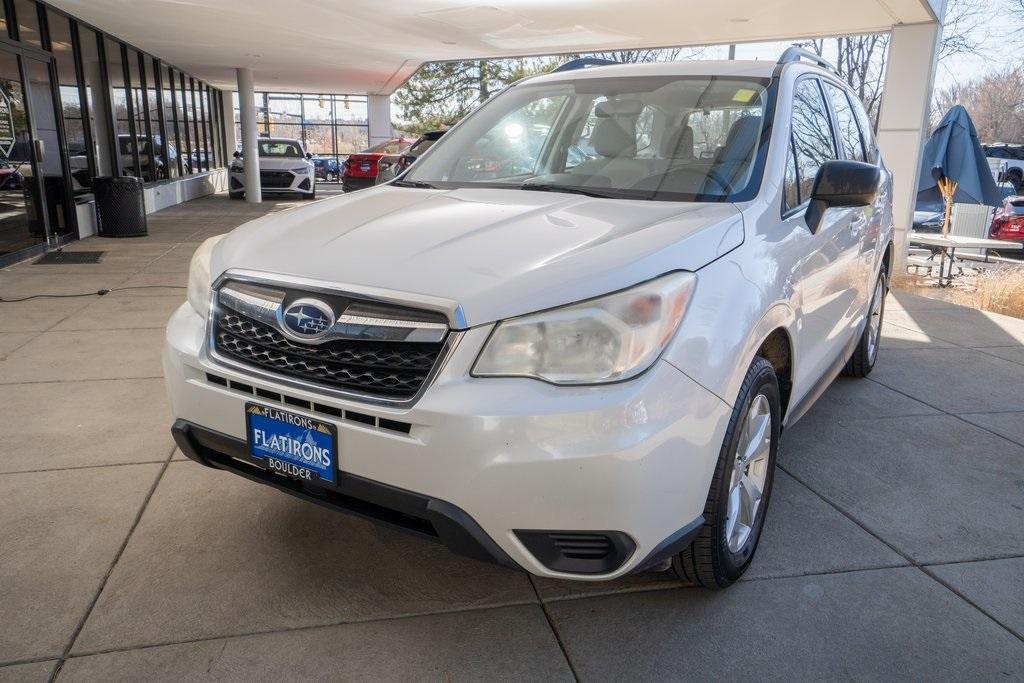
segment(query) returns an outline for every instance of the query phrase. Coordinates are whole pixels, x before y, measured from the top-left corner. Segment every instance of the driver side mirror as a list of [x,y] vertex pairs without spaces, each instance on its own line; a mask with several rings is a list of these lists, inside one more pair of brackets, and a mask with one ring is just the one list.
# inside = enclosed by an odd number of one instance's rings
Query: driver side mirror
[[808,227],[813,234],[817,232],[827,209],[832,208],[868,206],[873,203],[881,180],[881,171],[879,167],[864,162],[844,160],[832,160],[824,163],[817,173],[812,190],[810,203],[805,218]]
[[243,157],[242,156],[241,152],[237,151],[236,151],[234,152],[233,153],[233,157],[236,159],[240,159]]

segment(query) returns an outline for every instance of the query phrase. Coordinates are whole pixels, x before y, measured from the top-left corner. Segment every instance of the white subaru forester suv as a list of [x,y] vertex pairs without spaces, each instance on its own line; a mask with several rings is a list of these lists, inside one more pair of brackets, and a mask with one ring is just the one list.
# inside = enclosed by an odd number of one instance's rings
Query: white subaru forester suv
[[800,417],[840,372],[863,377],[875,363],[892,249],[891,185],[860,102],[832,72],[790,49],[779,63],[706,61],[614,66],[559,72],[519,82],[477,109],[394,182],[259,219],[200,246],[192,261],[187,301],[169,320],[164,360],[177,444],[189,458],[340,511],[352,513],[441,542],[457,552],[550,577],[601,580],[647,569],[669,569],[682,578],[712,588],[728,586],[750,565],[765,520],[781,431]]

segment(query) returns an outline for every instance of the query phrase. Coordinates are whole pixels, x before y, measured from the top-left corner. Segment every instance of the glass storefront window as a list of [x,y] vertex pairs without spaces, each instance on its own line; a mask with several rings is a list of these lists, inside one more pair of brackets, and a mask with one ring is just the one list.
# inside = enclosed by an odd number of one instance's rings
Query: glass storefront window
[[[88,114],[87,124],[93,144],[89,152],[92,159],[72,156],[71,167],[77,182],[85,190],[91,189],[93,175],[110,175],[114,173],[111,162],[109,134],[105,125],[98,125],[98,116],[102,116],[101,109],[107,107],[102,85],[102,68],[97,46],[97,34],[89,29],[79,27],[78,32],[81,60],[85,82],[86,107]],[[93,165],[90,173],[89,162]]]
[[130,109],[131,123],[130,129],[134,131],[135,138],[131,142],[132,153],[137,156],[139,173],[135,173],[146,182],[151,182],[157,179],[155,170],[154,145],[151,134],[147,129],[147,101],[140,70],[139,53],[133,49],[127,49],[127,61],[130,81],[131,105]]
[[189,93],[185,90],[187,82],[184,76],[179,72],[175,71],[173,76],[176,90],[175,95],[179,125],[179,133],[180,151],[183,161],[183,173],[188,174],[196,172],[191,159],[191,155],[193,135],[190,129],[192,119]]
[[169,68],[161,68],[160,71],[163,109],[168,149],[168,163],[169,177],[178,177],[181,173],[184,160],[181,156],[181,146],[179,140],[179,129],[177,109],[175,102],[175,93],[173,78],[169,77]]
[[32,0],[15,0],[14,4],[15,16],[17,20],[18,28],[18,37],[20,41],[31,45],[35,47],[42,47],[37,4]]
[[88,191],[91,186],[91,175],[80,90],[75,64],[70,20],[54,12],[49,15],[49,28],[51,47],[56,60],[65,139],[70,165],[72,179],[73,191],[79,193]]

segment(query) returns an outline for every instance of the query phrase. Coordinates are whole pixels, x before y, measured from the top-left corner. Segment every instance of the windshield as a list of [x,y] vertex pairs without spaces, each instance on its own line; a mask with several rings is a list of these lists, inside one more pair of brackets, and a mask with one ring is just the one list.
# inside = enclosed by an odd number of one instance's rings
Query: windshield
[[259,155],[262,157],[303,157],[302,151],[297,142],[265,140],[259,142]]
[[411,168],[399,183],[420,184],[443,188],[496,187],[570,192],[620,198],[681,201],[724,201],[755,194],[760,182],[759,164],[768,80],[746,78],[637,76],[610,78],[583,78],[569,82],[525,84],[508,89],[438,141],[436,149]]

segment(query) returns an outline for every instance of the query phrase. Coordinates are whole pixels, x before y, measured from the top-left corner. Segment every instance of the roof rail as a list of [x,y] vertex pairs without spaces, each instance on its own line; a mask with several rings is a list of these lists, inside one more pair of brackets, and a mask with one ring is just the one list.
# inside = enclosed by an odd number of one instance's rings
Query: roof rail
[[621,63],[614,60],[588,57],[581,57],[562,64],[550,73],[554,73],[582,69],[594,66],[613,65]]
[[818,66],[826,69],[838,74],[838,69],[835,65],[813,52],[797,45],[793,45],[785,50],[779,59],[777,63],[779,67],[792,63],[798,62],[804,59],[814,63]]

